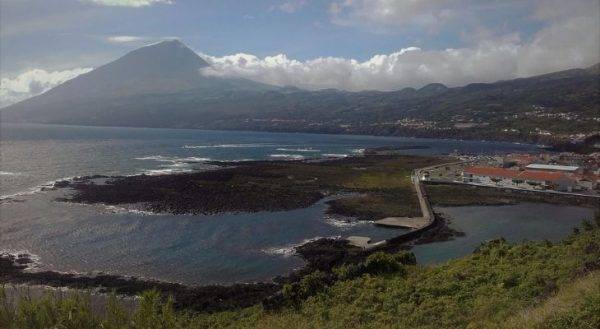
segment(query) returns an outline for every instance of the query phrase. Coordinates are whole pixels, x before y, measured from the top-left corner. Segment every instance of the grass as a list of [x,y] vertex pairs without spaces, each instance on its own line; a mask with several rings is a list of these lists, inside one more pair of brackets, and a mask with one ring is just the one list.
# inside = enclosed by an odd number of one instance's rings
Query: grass
[[330,207],[329,212],[341,215],[354,216],[362,220],[370,220],[396,216],[410,216],[415,217],[421,215],[421,211],[418,205],[418,200],[414,191],[412,188],[403,188],[399,189],[391,189],[384,192],[372,192],[368,194],[343,198],[328,202]]
[[587,276],[578,279],[573,283],[562,288],[553,296],[549,298],[539,305],[524,310],[508,319],[503,327],[516,329],[535,328],[586,328],[593,329],[598,327],[593,325],[600,323],[600,272],[595,272]]
[[115,299],[109,302],[104,316],[94,315],[86,298],[76,296],[60,299],[49,297],[36,300],[25,300],[14,308],[0,292],[0,328],[20,328],[287,328],[518,328],[599,328],[600,321],[600,217],[594,223],[588,221],[582,229],[556,244],[545,241],[511,244],[501,239],[484,243],[471,255],[436,266],[414,266],[409,262],[395,263],[391,260],[407,256],[379,257],[366,261],[363,270],[354,275],[348,275],[349,271],[341,268],[334,271],[344,278],[329,286],[320,285],[318,275],[287,294],[303,294],[311,296],[294,305],[271,311],[264,310],[260,305],[238,310],[205,314],[173,313],[171,302],[162,300],[156,292],[146,292],[135,312],[125,312]]
[[521,202],[540,202],[570,205],[578,205],[596,208],[598,205],[597,201],[592,198],[585,198],[573,196],[561,195],[552,195],[547,193],[533,192],[526,192],[490,187],[449,184],[427,184],[426,188],[432,204],[439,206],[455,206],[478,205],[496,205],[513,204]]

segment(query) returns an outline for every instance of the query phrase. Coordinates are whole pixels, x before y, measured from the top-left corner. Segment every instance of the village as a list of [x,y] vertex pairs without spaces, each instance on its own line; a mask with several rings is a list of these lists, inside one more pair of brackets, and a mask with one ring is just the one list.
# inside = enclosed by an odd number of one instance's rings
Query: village
[[514,153],[504,155],[492,156],[470,155],[454,155],[461,161],[448,165],[422,172],[421,180],[435,182],[448,182],[484,186],[548,192],[600,196],[600,153],[585,155],[570,153],[557,153],[523,154]]

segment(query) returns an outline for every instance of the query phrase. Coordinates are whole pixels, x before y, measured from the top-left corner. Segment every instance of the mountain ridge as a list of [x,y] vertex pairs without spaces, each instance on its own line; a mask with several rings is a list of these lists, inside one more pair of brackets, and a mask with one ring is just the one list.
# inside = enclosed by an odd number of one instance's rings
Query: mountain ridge
[[4,108],[0,109],[1,121],[91,125],[220,129],[313,132],[513,140],[520,141],[539,141],[569,138],[578,133],[589,134],[597,132],[595,117],[600,109],[600,93],[599,64],[583,69],[572,69],[530,77],[486,83],[473,83],[459,87],[448,87],[439,83],[432,83],[417,89],[408,87],[398,91],[367,91],[353,92],[331,89],[310,91],[292,87],[278,87],[244,79],[207,76],[200,73],[209,64],[181,42],[174,40],[147,46],[134,50],[116,60],[66,82],[42,94]]

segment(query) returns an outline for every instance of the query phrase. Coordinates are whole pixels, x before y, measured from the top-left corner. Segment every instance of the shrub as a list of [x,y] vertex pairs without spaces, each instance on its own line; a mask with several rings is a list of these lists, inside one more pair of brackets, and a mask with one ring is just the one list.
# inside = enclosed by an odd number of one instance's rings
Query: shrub
[[292,306],[298,306],[301,302],[303,300],[324,290],[324,289],[330,281],[326,274],[320,271],[315,271],[303,277],[299,282],[284,285],[282,289],[282,294],[285,304]]
[[398,259],[406,257],[403,255],[397,258],[397,255],[393,255],[382,252],[378,252],[373,254],[368,257],[365,264],[367,273],[376,274],[380,274],[397,272],[402,269],[402,264]]

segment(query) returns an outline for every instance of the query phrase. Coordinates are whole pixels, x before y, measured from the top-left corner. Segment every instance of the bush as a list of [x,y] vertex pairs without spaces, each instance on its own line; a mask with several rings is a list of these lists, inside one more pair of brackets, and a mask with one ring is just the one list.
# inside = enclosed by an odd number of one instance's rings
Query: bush
[[397,272],[402,269],[402,263],[398,260],[405,257],[404,255],[400,256],[388,254],[383,252],[378,252],[373,254],[368,257],[365,264],[367,273],[376,274],[380,274]]
[[303,300],[324,290],[330,280],[325,273],[319,271],[315,271],[303,277],[299,282],[297,282],[290,284],[285,284],[282,289],[282,294],[285,304],[292,306],[298,306],[301,302]]

